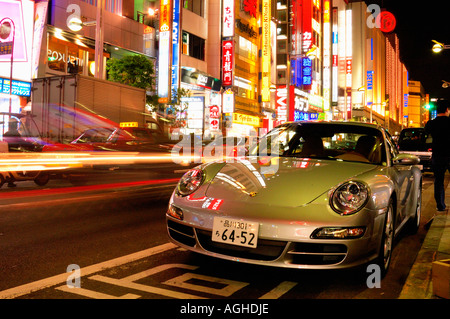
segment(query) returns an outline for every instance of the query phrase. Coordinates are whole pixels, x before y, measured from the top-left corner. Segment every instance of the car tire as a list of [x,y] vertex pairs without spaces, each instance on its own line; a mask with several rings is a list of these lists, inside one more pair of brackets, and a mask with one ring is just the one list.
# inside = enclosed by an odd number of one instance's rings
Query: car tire
[[414,215],[409,221],[408,230],[410,234],[416,234],[419,228],[420,224],[421,215],[422,207],[422,181],[420,181],[419,189],[418,190],[417,201]]
[[47,184],[50,178],[50,176],[49,174],[41,173],[34,179],[34,182],[39,186],[43,186]]
[[393,202],[392,197],[389,202],[388,208],[385,215],[385,220],[383,226],[383,231],[380,244],[379,253],[377,260],[377,263],[381,270],[381,274],[383,278],[388,271],[392,256],[392,252],[394,244],[395,226],[395,218]]

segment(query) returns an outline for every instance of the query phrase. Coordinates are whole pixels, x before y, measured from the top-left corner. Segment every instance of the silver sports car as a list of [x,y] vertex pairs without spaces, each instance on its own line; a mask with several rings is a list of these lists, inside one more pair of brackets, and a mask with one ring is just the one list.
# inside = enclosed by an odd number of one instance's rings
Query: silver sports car
[[206,163],[188,171],[181,179],[171,197],[167,213],[167,229],[171,241],[189,250],[219,258],[248,263],[282,267],[320,269],[343,268],[356,266],[371,262],[379,264],[384,275],[389,267],[394,238],[405,225],[415,232],[420,224],[422,175],[418,167],[419,159],[411,154],[399,154],[388,132],[378,125],[352,122],[296,122],[284,124],[273,129],[249,150],[248,156]]

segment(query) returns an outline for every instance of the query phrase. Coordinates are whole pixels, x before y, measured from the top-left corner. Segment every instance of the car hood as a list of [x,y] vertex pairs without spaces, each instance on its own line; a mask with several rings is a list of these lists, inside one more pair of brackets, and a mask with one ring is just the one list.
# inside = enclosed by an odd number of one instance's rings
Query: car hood
[[245,202],[249,201],[253,204],[273,205],[294,207],[306,205],[335,186],[351,178],[376,168],[378,166],[370,164],[329,160],[321,160],[290,158],[274,158],[270,160],[261,159],[257,161],[241,160],[226,164],[212,179],[206,191],[206,196],[223,200]]

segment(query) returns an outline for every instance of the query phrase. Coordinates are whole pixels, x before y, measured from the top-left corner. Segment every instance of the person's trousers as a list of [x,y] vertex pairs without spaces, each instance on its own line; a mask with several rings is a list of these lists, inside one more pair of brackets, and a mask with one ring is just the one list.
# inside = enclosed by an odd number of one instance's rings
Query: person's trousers
[[432,161],[432,167],[434,174],[434,196],[437,206],[437,210],[446,210],[445,197],[445,185],[444,187],[445,174],[448,169],[450,173],[450,158],[446,157],[437,157],[433,156]]

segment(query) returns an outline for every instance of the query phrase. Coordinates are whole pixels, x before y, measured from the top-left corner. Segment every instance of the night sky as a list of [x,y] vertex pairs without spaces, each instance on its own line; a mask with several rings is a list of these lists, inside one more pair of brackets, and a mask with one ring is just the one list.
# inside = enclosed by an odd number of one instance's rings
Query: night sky
[[393,0],[367,0],[367,4],[377,4],[394,14],[396,18],[397,22],[396,28],[393,32],[397,33],[400,45],[400,57],[409,72],[409,80],[421,81],[426,93],[430,95],[430,98],[445,98],[450,100],[450,88],[442,88],[443,80],[450,82],[450,49],[444,50],[437,54],[432,52],[433,40],[446,44],[450,44],[450,9],[447,1],[443,0],[439,1],[435,0],[419,1]]

